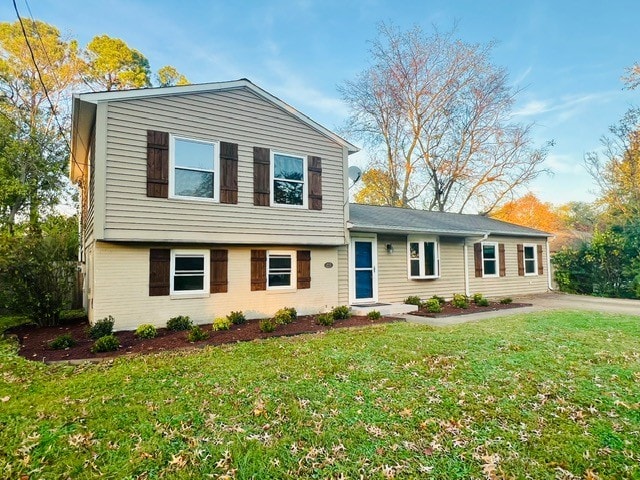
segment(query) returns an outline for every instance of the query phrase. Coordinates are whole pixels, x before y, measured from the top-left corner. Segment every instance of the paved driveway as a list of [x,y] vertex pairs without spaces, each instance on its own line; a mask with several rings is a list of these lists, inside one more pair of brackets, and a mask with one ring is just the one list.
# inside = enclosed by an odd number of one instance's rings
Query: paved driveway
[[549,310],[581,310],[623,314],[640,316],[640,300],[614,299],[549,292],[542,294],[514,297],[514,302],[525,303],[532,303],[531,307],[518,308],[449,317],[431,318],[408,315],[402,315],[407,321],[436,326],[445,326],[503,316]]

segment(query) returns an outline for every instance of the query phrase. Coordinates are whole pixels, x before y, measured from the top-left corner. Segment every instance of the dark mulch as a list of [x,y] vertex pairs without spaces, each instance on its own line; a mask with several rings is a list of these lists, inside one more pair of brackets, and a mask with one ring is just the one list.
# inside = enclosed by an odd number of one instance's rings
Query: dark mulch
[[442,312],[438,313],[432,313],[423,308],[408,314],[436,318],[453,316],[484,312],[525,307],[532,306],[532,304],[526,303],[516,303],[502,304],[498,302],[490,302],[488,306],[485,307],[476,305],[472,301],[467,309],[458,308],[453,306],[450,302],[447,302],[442,305]]
[[[164,328],[158,329],[158,336],[152,339],[138,339],[132,331],[114,332],[120,342],[121,348],[115,352],[91,353],[93,342],[86,333],[88,325],[86,320],[71,322],[58,327],[38,327],[34,325],[23,325],[9,329],[4,333],[16,335],[20,344],[19,354],[27,359],[44,362],[107,358],[131,354],[141,354],[188,348],[201,347],[205,345],[215,345],[275,337],[321,332],[336,328],[365,326],[393,322],[402,320],[392,317],[383,317],[378,320],[372,320],[365,316],[353,316],[345,320],[337,320],[332,328],[315,324],[315,316],[299,316],[297,320],[290,324],[278,326],[274,332],[264,333],[259,330],[259,320],[248,320],[245,324],[232,326],[230,330],[212,332],[210,324],[200,326],[211,335],[207,340],[191,343],[186,339],[187,331],[171,331]],[[70,334],[78,344],[68,350],[53,350],[48,347],[48,342],[63,334]]]

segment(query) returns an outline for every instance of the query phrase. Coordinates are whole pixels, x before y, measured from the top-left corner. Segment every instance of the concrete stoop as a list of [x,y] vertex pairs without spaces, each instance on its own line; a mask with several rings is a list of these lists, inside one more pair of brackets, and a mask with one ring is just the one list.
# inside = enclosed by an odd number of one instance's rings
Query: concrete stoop
[[363,304],[358,303],[350,305],[352,314],[355,315],[366,315],[370,312],[376,310],[380,312],[384,316],[396,316],[405,314],[409,312],[416,311],[417,307],[414,305],[409,305],[402,303],[395,303],[385,304],[387,303]]

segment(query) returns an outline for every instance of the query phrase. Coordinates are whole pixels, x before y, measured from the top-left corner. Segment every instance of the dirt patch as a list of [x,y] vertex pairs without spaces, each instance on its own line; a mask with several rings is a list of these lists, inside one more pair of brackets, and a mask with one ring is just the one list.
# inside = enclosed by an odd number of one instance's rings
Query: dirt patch
[[442,305],[442,311],[439,313],[432,313],[423,308],[409,313],[410,315],[414,315],[435,318],[445,317],[469,314],[517,308],[533,306],[529,303],[516,303],[502,304],[498,302],[490,302],[488,306],[479,306],[472,302],[471,301],[469,307],[465,309],[456,307],[451,304],[451,302],[447,302]]
[[[86,320],[55,327],[38,327],[34,325],[24,325],[6,330],[6,334],[15,335],[20,343],[19,354],[29,360],[50,362],[57,361],[109,358],[125,355],[153,353],[170,350],[201,347],[205,345],[216,345],[283,336],[289,336],[307,333],[321,332],[337,328],[366,326],[402,320],[394,317],[383,317],[377,320],[372,320],[365,316],[353,316],[345,320],[336,320],[333,327],[317,325],[315,316],[299,316],[296,321],[286,325],[281,325],[272,333],[262,333],[259,328],[259,320],[249,320],[243,325],[234,325],[227,331],[211,331],[211,325],[200,325],[210,335],[208,339],[193,343],[188,342],[185,331],[176,332],[162,328],[158,329],[158,336],[152,339],[138,339],[132,331],[114,332],[120,343],[120,349],[114,352],[92,353],[91,348],[94,342],[87,335],[88,324]],[[78,343],[74,347],[64,350],[54,350],[49,348],[48,343],[62,334],[69,334]]]

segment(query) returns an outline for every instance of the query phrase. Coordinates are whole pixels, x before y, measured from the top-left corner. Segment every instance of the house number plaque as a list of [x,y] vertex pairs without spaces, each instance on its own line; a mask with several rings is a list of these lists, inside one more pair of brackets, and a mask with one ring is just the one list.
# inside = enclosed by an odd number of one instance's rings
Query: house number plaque
[[325,268],[329,269],[333,268],[333,263],[331,262],[326,262],[324,265]]

